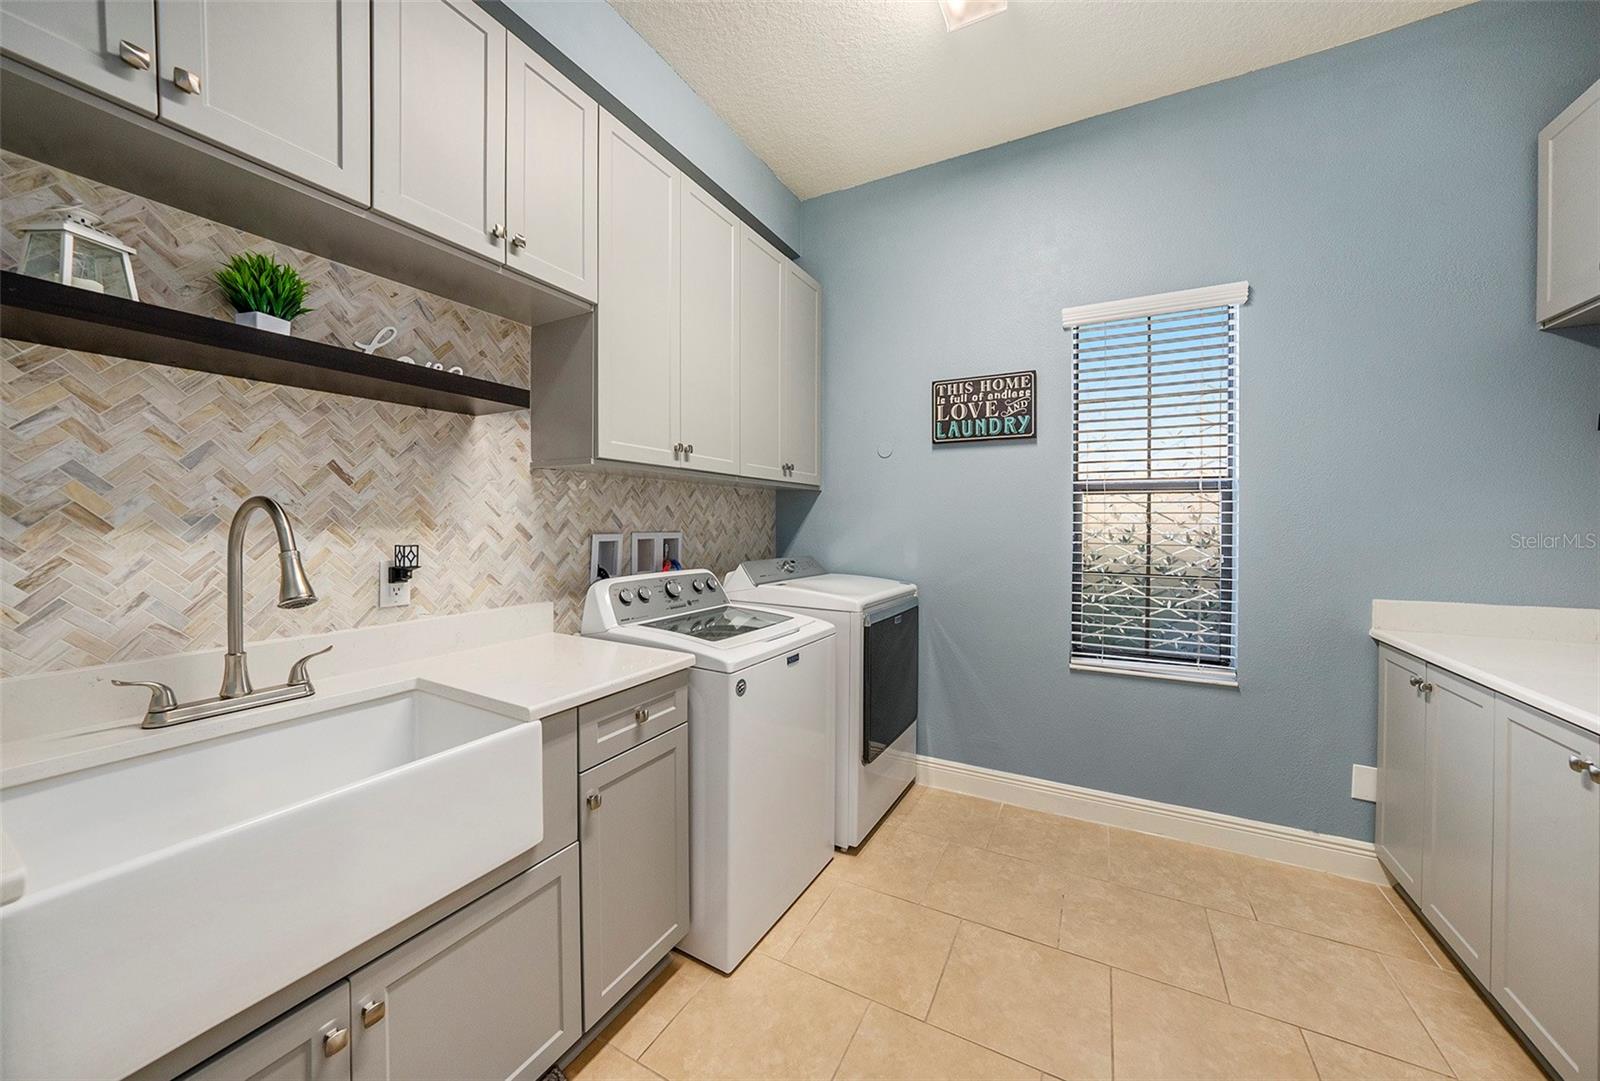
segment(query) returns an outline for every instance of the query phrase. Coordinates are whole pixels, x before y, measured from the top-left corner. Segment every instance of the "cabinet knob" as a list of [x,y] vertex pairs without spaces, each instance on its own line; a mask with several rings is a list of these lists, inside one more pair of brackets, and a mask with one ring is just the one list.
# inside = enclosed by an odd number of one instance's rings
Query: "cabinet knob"
[[331,1030],[324,1035],[323,1045],[325,1057],[332,1057],[340,1053],[349,1045],[349,1029],[345,1027],[339,1027]]
[[139,70],[148,70],[152,65],[153,58],[149,51],[126,40],[120,40],[119,45],[119,56],[123,62],[129,66]]
[[694,448],[692,444],[686,444],[684,450],[686,456],[694,454]]
[[491,239],[500,240],[506,236],[506,229],[502,224],[497,223],[492,226],[490,233]]
[[642,724],[647,722],[650,718],[650,712],[647,706],[636,709],[634,715],[636,722]]
[[1414,688],[1420,688],[1423,682],[1421,677],[1412,676],[1408,681],[1409,685]]
[[1582,773],[1589,772],[1595,768],[1595,763],[1584,757],[1579,755],[1574,754],[1569,757],[1568,761],[1569,769],[1576,773]]
[[524,234],[518,233],[511,237],[510,242],[511,247],[515,249],[523,249],[527,244],[527,240]]
[[187,94],[196,95],[200,93],[201,87],[201,80],[198,74],[182,67],[174,67],[172,81],[177,88]]
[[361,1020],[364,1028],[370,1028],[381,1022],[386,1016],[386,1000],[370,1000],[361,1007]]
[[586,798],[586,803],[590,810],[598,810],[602,804],[602,796],[597,792],[590,792]]
[[1588,773],[1591,780],[1600,785],[1600,765],[1592,762],[1588,766]]
[[1431,694],[1435,688],[1431,682],[1424,681],[1419,684],[1419,689],[1425,694]]

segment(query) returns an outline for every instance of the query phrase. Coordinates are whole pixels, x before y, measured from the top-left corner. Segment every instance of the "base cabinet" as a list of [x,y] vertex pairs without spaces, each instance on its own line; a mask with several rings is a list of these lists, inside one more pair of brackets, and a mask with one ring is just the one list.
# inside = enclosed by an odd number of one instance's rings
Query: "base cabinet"
[[1500,781],[1496,799],[1493,887],[1495,918],[1491,992],[1566,1081],[1591,1081],[1600,1076],[1600,781],[1582,763],[1600,763],[1600,737],[1580,732],[1522,704],[1501,699],[1497,703],[1496,765]]
[[570,847],[402,945],[351,977],[352,1077],[358,1081],[537,1078],[581,1032],[577,849]]
[[1423,882],[1423,853],[1427,823],[1425,799],[1426,701],[1420,688],[1425,676],[1425,664],[1388,646],[1379,646],[1379,672],[1378,795],[1375,842],[1379,859],[1412,898],[1421,898]]
[[690,916],[689,839],[689,725],[681,724],[580,774],[580,827],[583,903],[584,1020],[592,1027],[688,932]]

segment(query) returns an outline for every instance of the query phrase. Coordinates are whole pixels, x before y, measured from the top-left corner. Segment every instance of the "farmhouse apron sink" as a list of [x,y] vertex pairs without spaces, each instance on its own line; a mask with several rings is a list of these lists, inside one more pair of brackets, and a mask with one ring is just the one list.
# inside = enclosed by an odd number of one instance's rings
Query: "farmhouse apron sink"
[[0,909],[0,950],[3,954],[3,1077],[10,1078],[120,1077],[193,1038],[534,846],[542,839],[541,726],[413,689],[0,792],[0,819],[11,856],[25,865],[23,894]]

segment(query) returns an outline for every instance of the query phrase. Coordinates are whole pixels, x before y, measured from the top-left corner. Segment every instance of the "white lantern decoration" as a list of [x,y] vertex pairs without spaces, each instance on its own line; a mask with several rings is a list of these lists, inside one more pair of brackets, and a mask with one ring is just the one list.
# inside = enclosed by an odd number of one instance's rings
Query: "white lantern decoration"
[[26,238],[21,273],[136,301],[138,297],[130,259],[137,251],[96,228],[102,219],[80,206],[63,206],[47,211],[18,229]]

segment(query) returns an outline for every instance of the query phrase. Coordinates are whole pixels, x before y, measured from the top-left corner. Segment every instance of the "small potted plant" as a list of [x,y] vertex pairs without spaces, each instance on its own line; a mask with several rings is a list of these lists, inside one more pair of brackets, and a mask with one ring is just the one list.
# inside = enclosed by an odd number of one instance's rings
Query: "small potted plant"
[[246,252],[235,256],[213,276],[236,311],[235,320],[238,324],[285,335],[290,333],[293,319],[312,310],[304,305],[308,285],[293,268],[279,263],[271,256],[260,252]]

